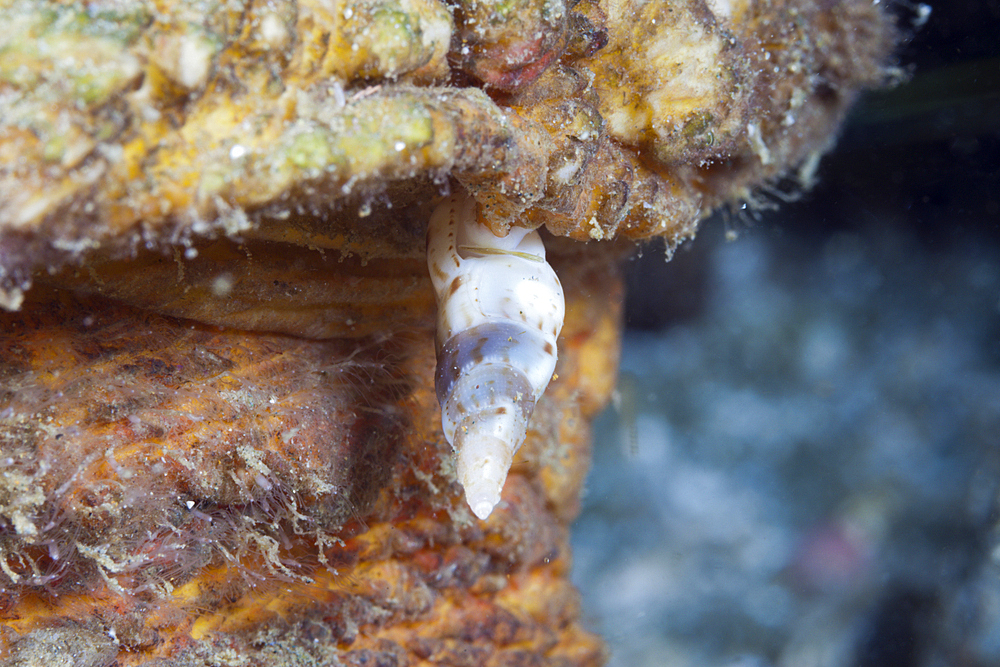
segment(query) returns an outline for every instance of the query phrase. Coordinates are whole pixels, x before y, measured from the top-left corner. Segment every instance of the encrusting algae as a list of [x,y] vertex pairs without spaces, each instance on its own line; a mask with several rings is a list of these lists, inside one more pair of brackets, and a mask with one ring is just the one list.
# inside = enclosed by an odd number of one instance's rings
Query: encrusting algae
[[[896,32],[877,2],[529,0],[443,3],[432,0],[345,0],[64,1],[9,0],[0,9],[0,306],[0,532],[0,645],[5,665],[46,665],[71,655],[75,665],[598,665],[604,657],[602,642],[582,628],[577,594],[568,581],[568,538],[589,458],[589,422],[609,399],[618,360],[622,287],[617,265],[630,242],[659,237],[676,246],[716,207],[749,199],[755,189],[791,172],[804,184],[858,90],[882,83]],[[435,394],[435,299],[425,260],[427,223],[439,202],[452,192],[475,197],[479,221],[501,236],[513,227],[540,228],[566,300],[555,375],[538,401],[495,510],[482,522],[466,506]]]

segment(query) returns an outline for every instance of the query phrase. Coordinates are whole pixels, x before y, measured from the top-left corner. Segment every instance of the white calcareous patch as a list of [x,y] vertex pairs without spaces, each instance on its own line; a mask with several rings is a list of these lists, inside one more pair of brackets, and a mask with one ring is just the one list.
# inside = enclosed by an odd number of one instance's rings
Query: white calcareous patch
[[476,201],[463,194],[450,197],[437,208],[430,220],[428,236],[428,265],[438,302],[436,392],[442,407],[442,424],[445,436],[456,452],[458,476],[474,514],[485,520],[500,500],[501,491],[514,455],[524,440],[533,408],[550,381],[557,361],[556,343],[566,311],[561,283],[545,257],[545,250],[538,232],[513,227],[506,237],[499,238],[477,220]]

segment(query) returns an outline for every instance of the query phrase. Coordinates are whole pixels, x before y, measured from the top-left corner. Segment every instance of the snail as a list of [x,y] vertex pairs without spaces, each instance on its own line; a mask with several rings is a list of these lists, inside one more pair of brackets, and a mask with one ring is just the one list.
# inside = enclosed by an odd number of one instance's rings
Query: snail
[[466,194],[449,196],[431,215],[428,233],[428,267],[438,302],[436,392],[441,405],[443,434],[457,455],[457,473],[472,511],[485,521],[497,504],[513,457],[524,440],[531,414],[553,375],[557,360],[557,341],[566,312],[562,286],[545,257],[545,249],[538,232],[515,227],[502,239],[477,220],[476,200]]

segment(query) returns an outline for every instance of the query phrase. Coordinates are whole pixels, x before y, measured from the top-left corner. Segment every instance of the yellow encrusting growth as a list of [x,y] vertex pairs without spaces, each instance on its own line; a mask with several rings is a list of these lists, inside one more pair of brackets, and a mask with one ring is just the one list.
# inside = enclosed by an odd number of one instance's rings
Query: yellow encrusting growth
[[[615,25],[609,32],[608,45],[587,62],[595,74],[595,88],[600,99],[599,108],[606,119],[610,135],[624,143],[651,148],[656,156],[665,162],[700,158],[736,131],[746,110],[746,72],[734,42],[701,0],[665,3],[628,0],[610,0],[602,6],[608,15],[635,15],[635,21]],[[643,44],[643,49],[634,49],[633,44]]]
[[[614,387],[623,301],[619,261],[633,241],[661,237],[669,247],[694,236],[701,218],[787,172],[806,181],[859,88],[880,84],[895,35],[881,2],[852,0],[0,0],[0,6],[0,329],[0,655],[8,664],[53,665],[71,655],[79,664],[137,666],[359,664],[601,665],[601,642],[581,628],[578,599],[569,582],[569,534],[589,461],[589,424]],[[434,294],[426,265],[428,221],[442,198],[461,191],[478,210],[477,238],[449,249],[506,268],[475,283],[493,315],[512,304],[506,335],[473,337],[460,366],[483,371],[487,351],[530,380],[506,372],[503,393],[518,408],[546,388],[528,427],[489,452],[456,462],[442,432],[434,363]],[[565,322],[538,307],[543,253],[566,291]],[[492,404],[502,431],[506,418],[494,396],[472,393],[469,401],[447,401],[456,432],[475,434],[467,418]],[[442,334],[486,313],[444,308]],[[490,488],[471,494],[475,510],[490,521],[474,521],[461,495],[479,479]],[[528,237],[547,250],[507,247]],[[532,351],[548,358],[542,365],[521,358]]]

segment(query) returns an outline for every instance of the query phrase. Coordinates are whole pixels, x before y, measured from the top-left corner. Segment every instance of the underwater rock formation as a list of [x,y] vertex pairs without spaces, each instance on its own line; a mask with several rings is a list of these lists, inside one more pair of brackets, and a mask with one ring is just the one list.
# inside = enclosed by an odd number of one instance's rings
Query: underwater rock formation
[[449,446],[442,436],[433,385],[434,361],[432,330],[326,341],[225,329],[151,313],[105,300],[36,288],[20,312],[2,315],[3,443],[2,612],[10,664],[42,664],[74,643],[85,641],[95,655],[117,657],[119,664],[201,665],[231,654],[248,664],[275,665],[339,659],[344,664],[539,664],[598,664],[602,645],[580,627],[577,595],[568,580],[568,522],[575,514],[589,455],[589,422],[613,388],[622,287],[609,264],[569,252],[560,269],[576,300],[570,300],[558,380],[538,409],[498,507],[488,523],[478,522],[464,503]]
[[[602,661],[602,644],[584,630],[568,573],[567,537],[588,463],[589,421],[609,398],[617,363],[624,241],[663,237],[671,247],[693,235],[700,218],[794,168],[804,184],[858,89],[881,82],[895,33],[879,6],[868,2],[761,1],[440,3],[434,0],[13,2],[0,7],[6,34],[0,38],[0,306],[0,515],[0,639],[7,664],[40,665],[70,651],[81,665],[313,664],[593,665]],[[482,523],[465,506],[434,396],[434,300],[424,258],[427,221],[438,198],[459,187],[476,198],[481,220],[500,236],[514,226],[545,229],[548,255],[566,292],[566,313],[555,376],[537,407],[496,511]]]

